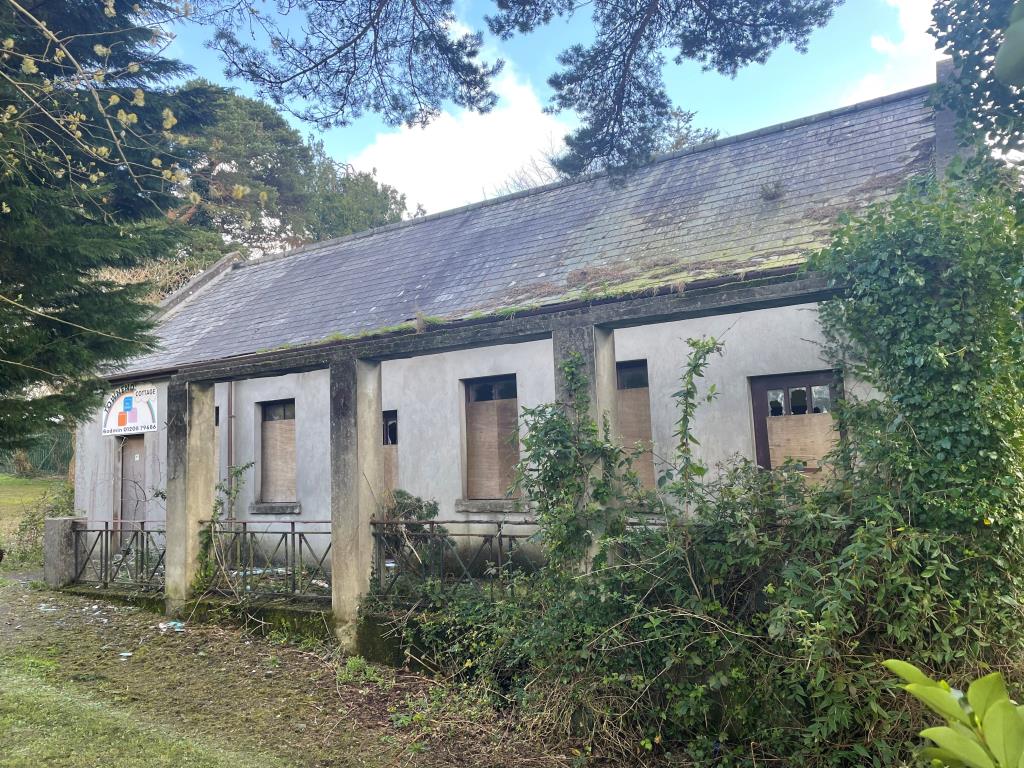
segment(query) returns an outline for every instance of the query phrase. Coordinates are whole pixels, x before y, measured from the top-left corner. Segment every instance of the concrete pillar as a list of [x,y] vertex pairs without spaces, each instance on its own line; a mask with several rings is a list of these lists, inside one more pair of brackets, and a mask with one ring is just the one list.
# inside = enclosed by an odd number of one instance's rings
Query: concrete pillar
[[369,588],[373,558],[373,542],[370,522],[377,509],[383,486],[383,458],[381,428],[381,367],[379,362],[354,359],[335,360],[330,367],[330,420],[332,544],[331,557],[332,579],[332,605],[338,639],[346,650],[354,649],[360,601]]
[[76,546],[74,532],[76,528],[85,528],[87,524],[86,518],[66,518],[47,518],[44,523],[44,581],[50,588],[57,589],[64,587],[74,582],[77,576],[75,552]]
[[555,329],[552,335],[556,396],[558,402],[567,403],[569,396],[562,365],[576,353],[582,358],[583,372],[587,379],[591,416],[600,426],[606,418],[613,434],[617,434],[616,425],[616,366],[613,330],[591,325],[583,325]]
[[[579,355],[583,364],[583,372],[587,380],[590,416],[601,430],[607,423],[613,440],[618,433],[616,421],[617,378],[613,330],[592,325],[580,325],[555,330],[552,334],[556,397],[559,403],[571,405],[568,385],[564,374],[563,365],[575,355]],[[580,567],[584,571],[589,570],[598,550],[604,527],[602,523],[595,522],[591,546]]]
[[194,383],[172,379],[168,388],[167,453],[165,588],[167,611],[173,613],[179,611],[191,596],[198,567],[200,522],[210,518],[215,498],[216,470],[214,463],[215,430],[214,384]]

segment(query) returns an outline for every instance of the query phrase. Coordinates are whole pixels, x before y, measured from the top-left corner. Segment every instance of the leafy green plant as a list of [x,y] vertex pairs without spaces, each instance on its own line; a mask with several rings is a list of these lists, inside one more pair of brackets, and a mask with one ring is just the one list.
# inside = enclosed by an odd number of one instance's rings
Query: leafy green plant
[[885,667],[906,682],[903,689],[945,720],[946,726],[924,728],[920,735],[934,744],[921,750],[920,757],[936,767],[963,768],[1016,768],[1024,764],[1024,712],[1009,696],[1003,675],[997,671],[971,682],[965,694],[944,682],[931,679],[915,666],[903,661],[890,659],[883,663]]
[[369,663],[362,656],[351,656],[346,658],[344,664],[338,668],[336,677],[339,684],[370,685],[385,690],[390,689],[394,684],[394,675],[392,671]]
[[[845,291],[820,309],[832,363],[848,382],[868,383],[882,398],[858,399],[852,386],[836,414],[844,438],[830,459],[834,467],[812,486],[794,465],[766,471],[743,459],[706,469],[694,449],[692,430],[699,406],[715,391],[699,385],[720,345],[712,339],[693,340],[677,394],[677,454],[656,495],[641,491],[631,477],[631,458],[591,416],[580,360],[566,368],[571,402],[527,409],[520,485],[535,505],[548,560],[539,573],[518,575],[509,589],[492,598],[476,593],[425,594],[409,619],[417,657],[498,708],[513,709],[525,732],[589,756],[617,761],[668,752],[680,765],[798,765],[804,768],[903,767],[913,758],[910,744],[921,725],[915,711],[891,709],[892,685],[880,662],[891,657],[913,658],[939,674],[1017,671],[1024,653],[1024,409],[1022,206],[1006,186],[957,183],[947,187],[919,186],[845,224],[815,265]],[[574,567],[596,548],[590,569]]]
[[0,543],[5,550],[4,565],[16,566],[42,565],[45,518],[74,516],[74,487],[69,483],[65,482],[60,484],[53,490],[48,492],[38,501],[26,509],[9,541]]
[[516,486],[534,505],[533,515],[539,522],[547,556],[554,566],[575,567],[582,563],[600,536],[617,534],[623,530],[627,513],[638,514],[645,512],[649,499],[632,467],[632,459],[637,452],[622,448],[612,438],[607,420],[598,425],[589,412],[591,406],[583,360],[579,355],[572,355],[562,365],[562,374],[566,383],[567,397],[565,402],[522,409],[522,418],[528,431],[522,441],[521,458],[516,475]]
[[230,514],[243,487],[246,472],[255,465],[253,461],[242,465],[229,467],[228,477],[218,482],[215,488],[215,497],[209,522],[201,527],[199,533],[199,549],[197,570],[193,585],[193,591],[200,595],[208,589],[216,576],[219,568],[219,555],[217,551],[217,540],[216,531],[217,525],[226,513]]

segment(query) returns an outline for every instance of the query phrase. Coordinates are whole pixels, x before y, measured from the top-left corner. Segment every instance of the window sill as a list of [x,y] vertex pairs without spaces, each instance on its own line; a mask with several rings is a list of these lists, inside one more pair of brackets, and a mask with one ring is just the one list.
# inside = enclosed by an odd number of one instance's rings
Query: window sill
[[484,514],[488,513],[511,514],[522,510],[525,505],[522,500],[514,499],[456,499],[454,506],[455,512],[465,514]]
[[250,504],[249,511],[251,515],[297,515],[301,514],[301,505],[297,502],[254,502]]

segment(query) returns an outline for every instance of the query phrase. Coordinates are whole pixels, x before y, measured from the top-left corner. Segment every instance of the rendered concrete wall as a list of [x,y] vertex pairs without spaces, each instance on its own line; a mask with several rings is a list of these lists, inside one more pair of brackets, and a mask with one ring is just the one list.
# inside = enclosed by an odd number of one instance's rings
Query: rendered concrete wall
[[233,415],[227,409],[227,385],[218,385],[218,404],[221,416],[220,477],[226,476],[228,463],[227,428],[233,429],[233,462],[236,467],[252,461],[257,463],[245,473],[235,508],[235,517],[239,519],[268,520],[266,516],[254,514],[253,503],[260,499],[259,438],[261,421],[260,402],[294,398],[296,418],[296,492],[302,515],[295,519],[324,521],[323,530],[328,530],[331,517],[330,498],[330,423],[329,372],[325,370],[277,377],[241,381],[234,384]]
[[[672,399],[688,353],[685,339],[704,335],[717,337],[725,343],[724,354],[712,360],[703,386],[714,383],[720,392],[718,399],[699,408],[695,428],[704,458],[711,466],[736,454],[754,457],[753,422],[749,388],[750,376],[818,370],[827,367],[820,355],[821,334],[815,305],[811,304],[628,328],[615,331],[616,360],[647,359],[649,372],[653,439],[657,456],[673,456],[676,409]],[[449,517],[454,513],[454,501],[463,496],[462,379],[507,373],[516,373],[520,407],[552,402],[555,396],[551,341],[538,341],[384,362],[383,367],[383,409],[398,411],[399,488],[440,503],[440,516]]]
[[370,523],[376,513],[383,488],[381,365],[375,361],[350,359],[332,363],[330,370],[330,429],[329,452],[331,459],[331,533],[332,607],[337,637],[348,652],[355,651],[359,609],[362,598],[370,584],[373,544]]
[[[827,367],[820,355],[821,334],[814,304],[708,317],[616,330],[614,340],[617,360],[648,359],[653,435],[657,455],[672,456],[676,413],[672,400],[687,353],[685,338],[712,334],[725,343],[724,356],[712,359],[704,385],[714,382],[721,393],[714,403],[699,408],[695,429],[705,460],[712,465],[737,453],[753,458],[753,429],[748,377],[815,370]],[[399,487],[440,503],[442,517],[453,517],[455,500],[464,497],[463,379],[512,373],[517,376],[519,406],[534,406],[555,400],[552,341],[542,340],[385,361],[382,365],[382,409],[399,411]],[[215,398],[220,410],[220,477],[227,475],[227,430],[233,429],[234,462],[237,466],[258,458],[259,402],[287,398],[296,399],[297,493],[304,520],[330,521],[330,378],[327,370],[306,373],[242,381],[234,384],[234,416],[227,410],[227,384],[217,385]],[[93,520],[111,519],[117,482],[117,439],[100,435],[99,416],[79,428],[75,504]],[[164,489],[166,482],[166,428],[146,436],[148,486]],[[259,492],[259,466],[248,471],[234,512],[240,519],[267,520],[249,509]],[[150,520],[164,519],[164,502],[154,498],[149,507]],[[166,382],[158,382],[162,420],[166,417]]]
[[[120,501],[120,456],[122,440],[116,436],[102,436],[102,410],[98,410],[92,419],[79,425],[76,433],[75,508],[88,514],[89,519],[97,521],[112,520]],[[167,381],[149,382],[158,389],[158,431],[145,433],[146,489],[146,521],[165,521],[166,507],[164,499],[160,497],[166,488],[167,478],[166,458],[167,452]]]
[[468,350],[383,362],[382,367],[382,396],[383,410],[398,410],[399,487],[424,498],[437,500],[440,505],[440,516],[451,518],[455,501],[464,497],[464,389],[461,382],[466,379],[506,374],[516,374],[519,407],[531,407],[554,401],[555,395],[554,373],[551,340],[529,342]]
[[44,558],[44,582],[51,588],[61,588],[73,582],[75,578],[75,548],[74,531],[76,527],[86,527],[86,518],[47,518],[44,522],[44,538],[43,542]]
[[716,316],[616,330],[616,356],[619,361],[646,358],[648,367],[652,428],[655,457],[672,457],[675,447],[674,431],[677,414],[672,395],[677,390],[689,350],[686,339],[707,336],[715,337],[724,344],[723,355],[711,359],[702,384],[702,393],[713,383],[720,394],[711,404],[701,403],[695,419],[694,433],[700,443],[699,454],[710,467],[737,454],[753,459],[754,455],[753,421],[749,377],[826,369],[828,365],[821,357],[822,334],[818,322],[816,304]]
[[201,524],[211,513],[215,494],[216,474],[214,463],[214,387],[210,385],[172,381],[169,390],[169,401],[172,412],[168,413],[168,473],[165,568],[165,593],[167,612],[176,614],[190,597],[199,565],[200,540],[199,535]]

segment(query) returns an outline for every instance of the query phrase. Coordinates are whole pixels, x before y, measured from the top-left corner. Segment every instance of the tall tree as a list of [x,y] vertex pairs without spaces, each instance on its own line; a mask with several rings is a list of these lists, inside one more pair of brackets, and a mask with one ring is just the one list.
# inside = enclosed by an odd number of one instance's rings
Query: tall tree
[[940,49],[952,57],[955,75],[941,89],[941,100],[959,116],[958,126],[961,137],[965,142],[986,144],[1002,150],[1024,150],[1024,101],[1020,87],[1002,81],[997,75],[993,62],[1009,26],[1015,0],[936,0],[933,9],[933,25],[931,30]]
[[92,409],[104,387],[99,368],[116,365],[146,348],[150,309],[141,300],[140,287],[116,285],[98,274],[105,267],[125,267],[172,249],[181,232],[162,215],[183,176],[180,134],[187,114],[201,118],[203,111],[193,105],[183,108],[158,86],[185,71],[181,64],[160,56],[163,41],[158,23],[173,11],[155,0],[85,0],[24,6],[15,0],[4,0],[0,7],[0,98],[5,108],[0,140],[0,450],[20,446],[53,424],[70,422]]
[[[321,126],[344,125],[368,109],[380,113],[389,123],[423,123],[434,117],[446,101],[481,112],[490,109],[496,101],[491,85],[502,64],[481,62],[482,35],[465,32],[453,13],[454,0],[309,0],[256,7],[242,0],[199,0],[199,18],[212,21],[221,27],[214,44],[224,58],[229,75],[246,78],[275,103]],[[591,43],[571,45],[558,59],[562,69],[550,79],[553,110],[573,110],[582,117],[582,126],[567,139],[567,151],[559,160],[560,171],[574,175],[606,166],[630,166],[651,156],[671,119],[673,108],[661,75],[670,51],[674,62],[696,61],[706,69],[733,76],[745,64],[763,61],[784,42],[803,50],[812,30],[826,23],[841,0],[642,0],[634,4],[606,0],[497,0],[497,12],[486,19],[490,31],[502,39],[531,32],[555,19],[589,11],[595,28]]]
[[188,187],[192,199],[175,214],[193,226],[219,233],[231,247],[263,250],[274,250],[304,240],[306,209],[309,203],[309,180],[312,154],[299,133],[270,105],[198,79],[186,84],[178,93],[209,92],[210,121],[191,141],[193,156]]
[[311,166],[308,182],[310,201],[305,233],[308,240],[319,240],[341,236],[400,221],[406,210],[406,197],[391,186],[378,182],[373,173],[359,172],[333,159],[325,149],[322,141],[310,140]]
[[232,247],[245,247],[259,252],[274,251],[305,242],[339,236],[398,220],[405,209],[405,198],[392,188],[378,183],[372,174],[358,173],[333,159],[318,139],[305,140],[271,105],[201,81],[188,83],[180,92],[186,94],[195,89],[210,96],[211,121],[192,140],[191,191],[197,194],[178,214],[194,225],[220,233]]
[[303,243],[340,236],[401,220],[406,208],[405,197],[389,186],[378,182],[373,173],[360,173],[332,159],[320,141],[304,139],[273,106],[201,80],[191,80],[173,94],[186,103],[202,98],[208,121],[187,138],[188,155],[169,216],[173,221],[188,225],[187,239],[177,248],[148,262],[106,272],[108,278],[125,283],[149,282],[148,300],[155,301],[170,293],[230,251],[240,251],[251,257],[278,252]]

